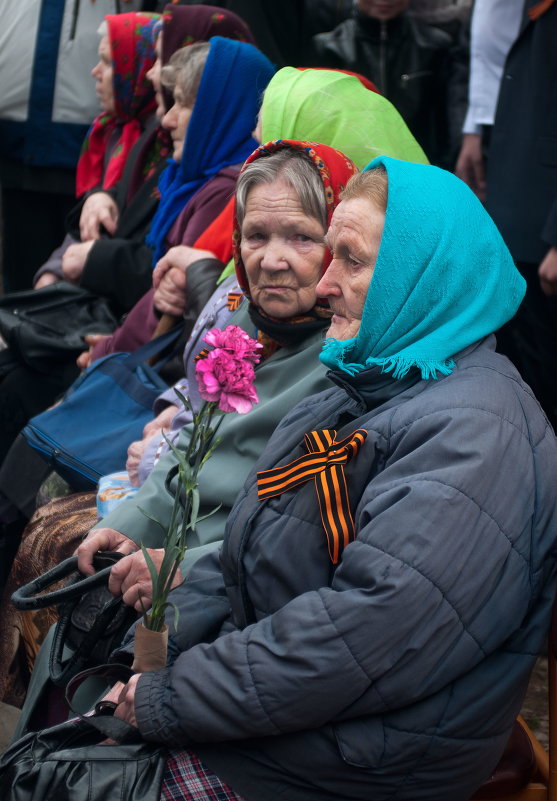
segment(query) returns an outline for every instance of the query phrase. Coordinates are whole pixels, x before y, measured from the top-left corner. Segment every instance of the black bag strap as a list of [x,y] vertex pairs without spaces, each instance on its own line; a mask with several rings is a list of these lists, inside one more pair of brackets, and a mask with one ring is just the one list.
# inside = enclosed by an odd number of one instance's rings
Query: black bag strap
[[138,729],[122,720],[113,716],[117,703],[101,701],[95,707],[94,715],[84,715],[75,710],[72,703],[74,693],[78,686],[87,678],[94,677],[106,679],[113,683],[120,681],[126,684],[134,673],[130,667],[117,663],[113,663],[94,667],[80,672],[68,682],[65,693],[65,700],[72,714],[79,718],[106,737],[114,740],[122,744],[130,744],[144,742]]
[[61,608],[59,618],[54,628],[53,638],[49,655],[49,672],[51,681],[58,686],[64,686],[74,675],[79,673],[90,659],[95,645],[112,621],[116,612],[123,604],[122,599],[115,597],[108,601],[96,618],[93,624],[69,658],[64,662],[63,658],[64,646],[68,639],[68,632],[71,626],[72,616],[79,599],[65,605]]
[[64,281],[59,281],[53,284],[37,289],[29,289],[9,293],[0,298],[0,308],[11,311],[15,308],[18,315],[20,309],[25,309],[28,305],[34,310],[45,305],[52,308],[58,305],[63,305],[74,300],[78,297],[89,298],[93,299],[97,296],[83,287]]
[[40,595],[35,595],[46,589],[54,583],[75,573],[79,576],[77,557],[73,556],[65,560],[50,570],[15,591],[11,597],[12,602],[17,609],[26,611],[43,608],[72,600],[78,600],[87,591],[107,584],[109,575],[113,565],[125,555],[117,552],[101,552],[94,555],[92,564],[97,572],[60,589]]

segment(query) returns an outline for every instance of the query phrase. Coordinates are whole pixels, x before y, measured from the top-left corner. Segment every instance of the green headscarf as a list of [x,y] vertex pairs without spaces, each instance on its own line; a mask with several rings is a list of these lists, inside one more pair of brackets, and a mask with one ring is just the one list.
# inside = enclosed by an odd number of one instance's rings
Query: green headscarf
[[263,142],[280,139],[310,140],[331,146],[345,153],[361,169],[377,156],[384,155],[424,164],[428,163],[427,158],[393,105],[382,96],[366,88],[357,77],[332,70],[307,69],[302,71],[291,67],[285,67],[277,72],[265,91],[261,112]]
[[[295,140],[309,140],[334,147],[349,156],[360,170],[377,156],[383,154],[428,165],[427,158],[393,105],[382,96],[365,87],[357,77],[333,70],[299,69],[286,67],[277,72],[265,91],[261,110],[262,128],[262,142],[284,139]],[[234,272],[234,267],[231,261],[219,278],[219,283]]]
[[497,330],[514,315],[524,295],[525,284],[496,226],[477,198],[464,182],[443,169],[379,157],[367,169],[384,166],[388,175],[388,200],[381,246],[367,294],[359,332],[355,338],[343,341],[326,339],[320,358],[328,367],[354,375],[368,367],[377,366],[401,379],[413,367],[420,369],[423,380],[449,374],[455,366],[452,356],[476,341]]

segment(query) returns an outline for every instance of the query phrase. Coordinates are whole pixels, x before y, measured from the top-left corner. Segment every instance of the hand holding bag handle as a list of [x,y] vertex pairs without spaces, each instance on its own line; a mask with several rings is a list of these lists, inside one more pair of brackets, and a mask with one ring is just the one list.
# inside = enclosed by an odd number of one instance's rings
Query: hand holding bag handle
[[117,704],[113,702],[100,700],[95,706],[93,715],[84,715],[74,709],[72,702],[74,692],[85,679],[92,677],[106,679],[114,683],[121,682],[126,684],[135,672],[128,666],[118,663],[112,663],[88,669],[77,674],[68,682],[65,692],[66,703],[71,713],[88,724],[106,737],[116,741],[121,744],[144,742],[138,729],[125,721],[114,717],[114,712]]
[[[139,730],[122,720],[112,717],[117,704],[102,701],[96,705],[93,715],[81,715],[51,728],[29,733],[9,747],[0,759],[0,796],[3,801],[33,801],[37,799],[58,798],[70,801],[159,801],[167,750],[164,746],[143,741]],[[99,676],[117,681],[128,681],[132,671],[124,665],[112,664],[99,667],[77,675],[67,688],[66,700],[72,712],[71,697],[73,687],[89,676]],[[101,742],[108,737],[116,743]]]
[[77,572],[77,556],[70,557],[45,573],[19,588],[12,594],[11,601],[17,609],[25,611],[43,608],[72,600],[80,599],[86,591],[106,585],[112,566],[125,555],[117,552],[99,552],[93,556],[93,565],[96,572],[92,575],[54,591],[40,595],[36,595],[60,580]]
[[[33,581],[17,590],[12,596],[12,600],[17,608],[26,610],[61,604],[59,619],[55,627],[49,658],[49,671],[51,680],[59,686],[63,686],[96,657],[101,662],[107,661],[111,651],[120,643],[122,637],[138,616],[134,609],[125,605],[120,598],[111,597],[109,591],[101,589],[107,585],[112,566],[125,555],[117,552],[96,553],[92,562],[98,572],[89,577],[82,577],[77,568],[77,557],[71,557]],[[56,581],[73,574],[77,575],[74,582],[60,589],[40,595],[34,594],[47,588]],[[71,656],[64,661],[64,645],[69,645],[72,650]]]

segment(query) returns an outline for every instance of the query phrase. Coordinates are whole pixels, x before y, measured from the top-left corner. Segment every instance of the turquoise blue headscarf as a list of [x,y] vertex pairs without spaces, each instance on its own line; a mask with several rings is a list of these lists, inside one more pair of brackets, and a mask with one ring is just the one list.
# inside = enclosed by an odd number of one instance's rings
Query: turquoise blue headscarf
[[171,158],[159,181],[160,201],[145,242],[154,250],[153,267],[166,251],[166,237],[173,223],[195,193],[209,180],[225,167],[242,163],[258,145],[251,135],[255,127],[262,95],[275,70],[270,61],[253,45],[216,36],[210,40],[210,48],[189,124],[180,163]]
[[514,315],[525,293],[525,285],[496,226],[472,191],[457,176],[436,167],[411,163],[383,156],[373,160],[365,169],[370,170],[383,164],[388,174],[388,199],[384,229],[377,261],[367,294],[360,328],[356,338],[344,341],[326,339],[320,358],[327,366],[353,375],[376,364],[396,378],[403,378],[412,367],[419,368],[424,379],[450,374],[455,365],[452,357],[462,349],[498,329]]

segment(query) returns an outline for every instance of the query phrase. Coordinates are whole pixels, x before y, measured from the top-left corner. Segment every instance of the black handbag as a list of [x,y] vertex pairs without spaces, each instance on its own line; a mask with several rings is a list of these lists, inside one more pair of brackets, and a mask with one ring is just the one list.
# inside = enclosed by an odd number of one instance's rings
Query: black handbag
[[[44,730],[29,733],[10,746],[0,759],[0,798],[4,801],[45,801],[50,798],[59,801],[159,801],[167,751],[164,746],[143,741],[138,730],[113,715],[116,704],[102,701],[96,706],[93,716],[81,716]],[[108,665],[79,674],[74,681],[79,681],[92,675],[127,682],[132,674],[130,669],[122,665]],[[71,709],[71,684],[66,694],[67,702]],[[108,738],[115,742],[100,744]]]
[[[111,567],[124,555],[116,552],[101,552],[94,555],[93,564],[97,572],[91,576],[85,577],[77,571],[77,557],[71,557],[17,590],[12,594],[12,602],[18,610],[33,610],[53,605],[59,605],[60,616],[56,625],[49,660],[50,679],[57,685],[63,686],[74,676],[90,666],[102,665],[107,662],[112,651],[119,646],[126,632],[139,616],[133,608],[124,604],[120,598],[116,598],[109,592],[107,585]],[[48,592],[42,592],[55,583],[70,576],[74,579],[61,589]],[[64,661],[63,656],[65,645],[71,649],[72,656]]]
[[8,348],[0,353],[0,375],[8,372],[14,364],[22,363],[40,372],[49,372],[53,364],[74,359],[87,347],[83,339],[86,334],[111,334],[118,322],[109,305],[108,301],[82,288],[66,282],[59,282],[40,289],[12,293],[0,298],[0,332]]

